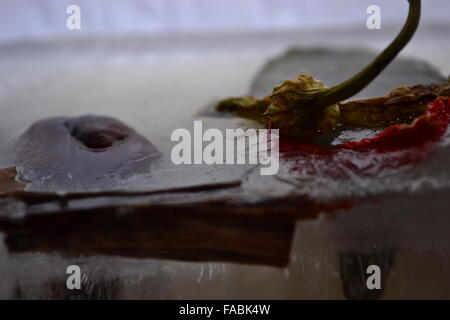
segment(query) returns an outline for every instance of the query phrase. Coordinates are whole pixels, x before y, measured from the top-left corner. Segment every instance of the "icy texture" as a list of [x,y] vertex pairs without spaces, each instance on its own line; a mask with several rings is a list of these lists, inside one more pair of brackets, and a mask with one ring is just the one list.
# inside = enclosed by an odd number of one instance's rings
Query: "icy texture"
[[[449,135],[433,149],[430,157],[418,168],[407,167],[369,179],[334,180],[327,177],[291,176],[283,168],[278,177],[266,177],[263,182],[255,169],[247,175],[244,184],[253,195],[283,194],[291,192],[310,193],[320,198],[328,199],[331,193],[345,196],[353,192],[359,195],[380,195],[365,203],[355,204],[351,210],[298,223],[290,264],[286,269],[218,263],[188,263],[148,259],[138,260],[103,257],[66,257],[39,253],[10,254],[0,241],[0,298],[7,298],[176,298],[344,298],[342,274],[350,274],[359,279],[343,262],[356,260],[363,270],[366,254],[381,262],[394,251],[394,263],[388,268],[384,298],[450,298],[448,251],[449,205],[448,189]],[[116,117],[150,140],[166,157],[171,148],[170,134],[174,128],[192,128],[192,115],[215,98],[245,94],[253,76],[268,57],[280,52],[289,43],[298,43],[298,33],[283,38],[278,35],[239,42],[236,38],[226,38],[223,45],[213,39],[178,42],[166,40],[157,43],[140,39],[121,39],[117,42],[80,40],[73,43],[53,42],[40,44],[12,45],[1,49],[0,69],[1,150],[35,121],[54,116],[76,116],[93,112]],[[179,168],[181,175],[170,165],[162,165],[158,174],[132,177],[121,184],[123,188],[151,188],[156,181],[162,186],[167,186],[220,180],[225,176],[229,179],[242,176],[248,168],[211,167],[199,177],[191,167]],[[328,33],[302,35],[303,45],[322,43],[341,46],[350,43],[366,45],[367,36],[357,40],[350,33],[342,37]],[[65,270],[69,264],[79,264],[85,274],[83,291],[77,295],[64,289],[66,277]],[[448,56],[440,47],[431,48],[421,42],[411,46],[409,52],[445,63],[444,70],[450,71]],[[7,153],[0,151],[0,166],[12,165],[12,160]],[[223,126],[237,126],[233,118],[221,121]],[[189,45],[198,48],[173,54],[174,48],[180,50]],[[315,189],[308,189],[301,184],[305,180]],[[290,184],[280,181],[279,177],[292,180]],[[374,45],[380,48],[386,39]],[[341,139],[355,139],[346,135]],[[442,45],[449,43],[440,39]]]
[[119,121],[108,117],[87,116],[72,118],[53,118],[37,122],[24,133],[11,151],[18,174],[18,179],[22,181],[31,182],[33,190],[84,191],[91,189],[106,188],[116,180],[141,173],[147,173],[151,171],[151,167],[158,162],[159,153],[150,142]]
[[[311,49],[297,50],[293,49],[282,56],[272,60],[265,66],[259,75],[253,82],[251,88],[251,93],[258,96],[264,96],[271,92],[272,88],[283,80],[294,78],[300,72],[311,74],[315,78],[321,80],[326,86],[330,87],[348,79],[369,64],[376,57],[377,53],[361,49],[343,49],[339,50],[321,49]],[[395,88],[408,85],[440,83],[446,80],[439,71],[434,69],[428,62],[400,57],[392,62],[374,81],[352,99],[366,98],[386,95]]]

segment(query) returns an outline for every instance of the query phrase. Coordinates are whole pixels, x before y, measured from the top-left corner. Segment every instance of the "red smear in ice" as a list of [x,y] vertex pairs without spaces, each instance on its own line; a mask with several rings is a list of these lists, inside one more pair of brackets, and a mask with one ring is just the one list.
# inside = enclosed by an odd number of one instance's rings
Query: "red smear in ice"
[[380,152],[389,152],[414,147],[425,147],[438,141],[445,133],[449,124],[450,112],[450,99],[444,99],[440,98],[428,105],[424,115],[416,119],[411,125],[403,124],[390,126],[384,131],[369,139],[364,139],[358,142],[350,142],[342,144],[337,148],[357,150],[371,149]]
[[441,139],[448,127],[450,120],[450,99],[439,98],[427,106],[425,113],[419,117],[411,124],[392,125],[382,132],[372,137],[356,142],[349,142],[331,147],[323,147],[297,139],[280,138],[280,152],[282,159],[291,163],[293,171],[298,171],[304,174],[316,174],[325,175],[337,178],[346,177],[350,174],[355,174],[363,176],[374,176],[387,168],[397,168],[404,165],[418,164],[426,158],[432,145]]

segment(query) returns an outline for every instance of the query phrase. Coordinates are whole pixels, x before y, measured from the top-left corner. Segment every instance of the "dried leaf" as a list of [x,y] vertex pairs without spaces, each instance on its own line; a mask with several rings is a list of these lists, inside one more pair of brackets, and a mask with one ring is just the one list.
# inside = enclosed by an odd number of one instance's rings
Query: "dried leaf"
[[396,89],[386,96],[367,99],[350,101],[340,104],[341,115],[340,119],[341,125],[348,127],[373,128],[380,127],[385,127],[389,125],[401,123],[410,123],[414,119],[423,114],[428,104],[435,100],[438,97],[450,96],[450,83],[428,86],[421,85],[400,87]]
[[294,80],[288,80],[275,87],[270,97],[271,103],[265,114],[269,117],[272,122],[274,127],[279,129],[283,135],[296,136],[306,136],[318,133],[327,133],[333,131],[338,123],[340,114],[338,105],[333,105],[323,109],[317,109],[311,108],[310,100],[311,96],[319,90],[325,89],[325,85],[320,81],[307,74],[303,73],[297,76]]

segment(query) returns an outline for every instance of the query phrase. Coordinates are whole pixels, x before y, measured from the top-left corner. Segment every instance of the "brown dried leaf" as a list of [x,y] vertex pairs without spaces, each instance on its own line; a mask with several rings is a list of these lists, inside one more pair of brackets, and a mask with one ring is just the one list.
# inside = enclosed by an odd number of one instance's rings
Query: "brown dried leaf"
[[386,96],[345,102],[339,104],[341,114],[340,121],[343,126],[350,127],[363,127],[368,128],[383,127],[394,124],[410,122],[419,116],[423,113],[427,105],[433,101],[438,97],[450,96],[450,86],[448,82],[443,84],[426,86],[422,85],[399,87]]

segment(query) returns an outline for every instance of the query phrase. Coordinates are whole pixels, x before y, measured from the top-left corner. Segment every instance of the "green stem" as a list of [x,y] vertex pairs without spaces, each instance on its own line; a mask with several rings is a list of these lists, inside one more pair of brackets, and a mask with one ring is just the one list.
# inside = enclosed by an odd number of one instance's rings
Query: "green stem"
[[417,30],[420,21],[421,11],[421,0],[409,0],[409,14],[406,22],[400,33],[384,51],[370,64],[367,67],[351,78],[331,88],[318,92],[318,96],[313,98],[315,107],[323,108],[345,100],[357,94],[375,79],[394,59],[398,54],[409,42]]

